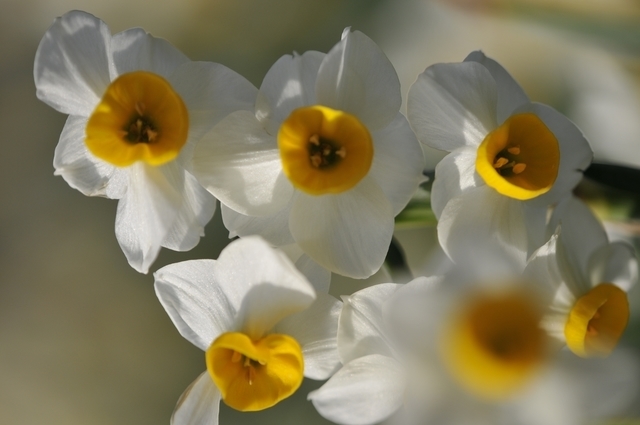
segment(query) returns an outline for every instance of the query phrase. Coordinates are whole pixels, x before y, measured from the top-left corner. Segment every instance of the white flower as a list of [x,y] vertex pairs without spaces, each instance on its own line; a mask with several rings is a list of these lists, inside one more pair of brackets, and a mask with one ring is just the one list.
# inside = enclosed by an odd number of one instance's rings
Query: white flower
[[[587,206],[575,198],[569,198],[557,206],[550,222],[550,229],[560,225],[556,244],[550,244],[546,255],[548,259],[543,267],[536,267],[536,277],[551,293],[551,301],[543,324],[550,334],[569,347],[576,354],[582,357],[607,356],[613,351],[627,325],[630,313],[627,293],[638,280],[638,264],[633,247],[623,242],[609,242],[603,227]],[[537,253],[535,257],[543,257]]]
[[337,423],[349,425],[373,424],[391,417],[404,424],[435,423],[445,425],[579,425],[587,421],[617,413],[631,403],[635,398],[637,365],[623,354],[607,361],[587,362],[565,352],[550,353],[549,338],[538,326],[543,309],[539,299],[517,284],[467,284],[452,275],[443,277],[419,278],[405,285],[384,284],[365,289],[345,299],[338,329],[338,349],[344,366],[319,389],[308,396],[322,416]]
[[218,406],[221,398],[233,408],[244,411],[262,410],[291,395],[300,385],[304,376],[314,379],[327,379],[339,365],[336,343],[337,322],[341,303],[329,295],[315,292],[311,285],[284,254],[275,250],[258,237],[247,237],[233,242],[222,251],[218,260],[193,260],[167,266],[155,272],[155,289],[159,299],[180,333],[189,341],[206,352],[207,370],[185,392],[177,404],[171,424],[188,424],[215,425],[218,421]]
[[433,65],[426,69],[410,89],[408,101],[408,118],[420,141],[426,145],[450,152],[437,166],[431,201],[432,208],[439,219],[438,227],[439,237],[444,249],[452,259],[469,258],[468,246],[471,238],[485,244],[482,254],[497,246],[509,246],[513,256],[524,260],[536,248],[542,246],[547,207],[567,197],[581,178],[592,157],[592,152],[580,131],[566,118],[548,106],[531,102],[520,87],[500,65],[478,51],[470,54],[462,63]]
[[327,54],[311,51],[298,55],[281,57],[268,72],[259,91],[255,112],[242,111],[231,114],[201,140],[195,150],[193,169],[198,181],[221,201],[224,223],[233,235],[259,234],[276,246],[297,243],[304,252],[319,264],[336,273],[358,278],[370,276],[380,268],[392,237],[394,218],[406,205],[422,179],[423,162],[421,148],[404,117],[398,112],[401,104],[400,85],[392,65],[373,41],[361,33],[345,30],[341,41]]
[[89,196],[103,196],[119,200],[116,221],[116,237],[130,264],[138,271],[146,273],[156,257],[161,246],[180,251],[189,250],[196,245],[215,209],[215,201],[185,168],[190,160],[193,144],[220,119],[232,111],[252,108],[257,90],[241,76],[217,63],[193,62],[164,40],[155,38],[138,28],[112,35],[104,22],[86,12],[72,11],[57,19],[44,36],[36,53],[34,75],[38,97],[55,109],[69,115],[55,152],[54,165],[56,174],[61,175],[74,188]]

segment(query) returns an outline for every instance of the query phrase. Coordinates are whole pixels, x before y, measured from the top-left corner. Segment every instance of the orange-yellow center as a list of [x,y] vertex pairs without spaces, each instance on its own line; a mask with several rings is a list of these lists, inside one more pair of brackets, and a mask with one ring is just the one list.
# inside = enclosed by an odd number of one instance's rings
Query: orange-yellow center
[[356,117],[348,113],[318,105],[295,109],[282,124],[278,133],[278,144],[284,173],[296,188],[311,195],[336,194],[351,189],[369,172],[373,159],[373,144],[369,131]]
[[476,160],[476,169],[487,185],[504,195],[515,199],[524,200],[532,199],[549,191],[555,182],[558,173],[560,161],[560,152],[558,142],[555,136],[542,121],[533,113],[523,113],[512,116],[500,126],[488,134],[478,148]]
[[605,357],[612,352],[626,327],[629,319],[629,305],[626,293],[618,287],[609,283],[603,283],[596,286],[577,300],[570,312],[564,331],[568,347],[576,354],[582,357]]
[[272,406],[293,394],[303,381],[304,364],[301,348],[297,341],[290,336],[279,334],[271,334],[255,342],[243,333],[230,332],[219,336],[206,351],[206,360],[208,372],[221,393],[223,401],[232,408],[242,411],[258,411]]
[[185,105],[181,98],[163,77],[146,71],[137,71],[121,75],[109,85],[100,102],[87,122],[85,143],[90,152],[97,157],[116,166],[126,167],[140,160],[155,166],[164,164],[176,158],[187,140],[189,124],[189,116]]
[[477,396],[491,400],[499,400],[509,398],[527,383],[545,359],[547,347],[547,336],[539,326],[542,315],[540,309],[524,293],[510,293],[478,295],[460,310],[444,331],[440,346],[443,361],[454,378],[461,386]]

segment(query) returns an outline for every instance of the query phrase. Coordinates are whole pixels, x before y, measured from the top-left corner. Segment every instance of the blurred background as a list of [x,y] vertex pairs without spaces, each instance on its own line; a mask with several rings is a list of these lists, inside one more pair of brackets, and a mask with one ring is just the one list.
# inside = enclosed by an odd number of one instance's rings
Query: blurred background
[[[220,62],[244,75],[257,86],[273,62],[283,54],[312,50],[327,51],[338,41],[345,26],[365,32],[379,44],[397,68],[405,95],[418,74],[435,62],[460,62],[471,50],[480,49],[503,64],[523,86],[532,99],[553,105],[574,120],[592,142],[597,161],[631,168],[602,168],[578,188],[604,219],[612,237],[637,243],[640,232],[638,191],[640,159],[640,0],[93,0],[0,0],[0,244],[0,424],[121,424],[167,424],[180,393],[205,369],[203,353],[180,337],[155,297],[152,275],[140,275],[128,266],[114,236],[116,201],[82,196],[53,174],[53,152],[66,117],[36,100],[32,72],[36,46],[54,18],[72,9],[83,9],[105,20],[114,33],[137,25],[171,42],[193,59]],[[320,384],[307,381],[296,396],[265,412],[241,415],[223,407],[220,420],[221,424],[260,422],[264,424],[324,423],[305,399],[308,392]],[[197,248],[189,253],[162,252],[151,272],[167,264],[191,258],[216,258],[228,241],[218,213]],[[412,263],[433,250],[433,228],[408,229],[404,225],[397,237],[412,247]],[[625,347],[640,349],[640,290],[629,295],[636,314],[624,338]],[[346,282],[333,288],[335,295],[352,292],[364,283]],[[429,151],[426,162],[432,167],[441,156]],[[437,269],[438,261],[430,258],[429,270]]]

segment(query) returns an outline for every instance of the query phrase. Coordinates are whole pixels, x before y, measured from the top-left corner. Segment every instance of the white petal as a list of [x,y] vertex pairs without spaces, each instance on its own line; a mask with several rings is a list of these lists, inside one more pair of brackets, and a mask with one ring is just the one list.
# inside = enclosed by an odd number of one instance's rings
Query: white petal
[[326,56],[321,65],[316,84],[317,103],[336,109],[348,112],[358,117],[369,130],[382,129],[394,120],[401,106],[401,96],[399,79],[396,72],[391,63],[381,50],[370,38],[358,31],[345,33],[343,38]]
[[337,348],[337,336],[338,320],[342,307],[342,303],[330,295],[323,293],[318,293],[315,302],[307,309],[283,319],[275,328],[273,332],[290,335],[295,338],[301,346],[304,358],[304,375],[309,378],[319,380],[328,379],[339,367],[341,363]]
[[549,214],[549,206],[537,206],[524,202],[522,206],[523,211],[527,225],[527,228],[532,230],[527,232],[528,238],[528,257],[537,249],[546,243],[549,238],[547,232],[542,230],[548,227],[547,223]]
[[383,317],[383,309],[385,302],[402,286],[398,284],[387,283],[373,286],[359,291],[348,297],[343,298],[344,303],[338,326],[338,344],[340,356],[344,365],[356,358],[371,354],[382,354],[388,356],[393,355],[393,349],[389,342],[385,323]]
[[560,161],[557,179],[550,191],[529,201],[533,204],[542,205],[551,205],[571,195],[571,191],[579,183],[583,176],[583,172],[591,162],[593,153],[587,141],[579,129],[567,118],[549,106],[536,103],[531,103],[517,109],[517,113],[531,112],[537,115],[555,136],[558,142],[560,151]]
[[253,114],[247,111],[238,111],[228,116],[203,137],[195,148],[193,162],[193,172],[200,183],[223,203],[239,213],[256,216],[262,216],[274,214],[286,206],[293,194],[293,187],[282,171],[281,161],[275,138],[267,134]]
[[61,175],[70,186],[88,196],[107,196],[107,188],[110,178],[116,171],[116,167],[93,156],[88,150],[84,142],[87,118],[70,115],[67,120],[60,136],[60,140],[56,148],[53,162],[56,175]]
[[79,11],[72,11],[55,20],[42,39],[36,53],[34,68],[34,76],[38,98],[59,111],[68,114],[88,117],[92,112],[110,83],[110,50],[109,43],[111,36],[106,24],[92,15]]
[[521,87],[505,69],[498,63],[494,60],[486,57],[482,51],[474,51],[467,56],[464,61],[472,61],[480,63],[487,68],[496,82],[497,92],[497,120],[498,124],[502,124],[511,114],[513,110],[522,105],[531,102]]
[[333,272],[356,278],[365,278],[376,272],[382,265],[390,243],[393,231],[393,213],[390,205],[380,187],[367,176],[353,189],[337,195],[310,196],[297,191],[290,217],[290,230],[295,240],[306,253],[319,264]]
[[223,250],[216,265],[216,275],[218,283],[234,308],[238,311],[236,319],[236,328],[257,340],[285,317],[303,310],[311,305],[315,298],[315,291],[303,275],[298,271],[285,254],[272,248],[263,240],[257,237],[248,237],[234,241]]
[[402,114],[398,113],[395,120],[383,129],[372,134],[374,142],[374,158],[369,174],[374,178],[389,200],[392,206],[394,216],[400,213],[408,203],[420,184],[424,179],[422,172],[424,165],[422,150],[406,119]]
[[305,276],[313,286],[317,293],[328,293],[331,280],[331,272],[314,261],[310,257],[303,253],[295,263],[296,268],[305,275]]
[[549,303],[553,298],[559,289],[564,283],[559,267],[556,254],[556,246],[558,234],[552,236],[548,242],[535,251],[529,260],[523,274],[531,283],[537,285],[543,295],[547,296]]
[[453,198],[459,195],[466,190],[472,188],[485,184],[481,177],[476,173],[475,163],[477,155],[477,149],[474,145],[473,147],[463,147],[452,152],[441,160],[436,167],[435,174],[435,178],[431,192],[431,206],[436,217],[440,217],[447,202]]
[[[381,303],[382,311],[382,317],[377,319],[392,341],[394,347],[400,346],[405,349],[409,348],[415,352],[424,354],[434,351],[434,343],[440,336],[443,326],[443,320],[448,319],[452,311],[455,307],[454,303],[460,299],[460,285],[451,274],[447,276],[418,277],[405,284],[400,286]],[[367,337],[364,331],[360,337],[361,345],[365,345]],[[464,286],[463,290],[468,290],[468,286]],[[372,310],[367,316],[372,316]],[[340,324],[342,330],[342,318]],[[339,340],[342,345],[342,339]]]
[[522,272],[526,263],[527,245],[527,229],[521,202],[501,195],[491,188],[483,185],[469,190],[449,201],[443,211],[438,224],[439,239],[444,250],[455,263],[483,273],[495,274],[499,271]]
[[132,28],[114,35],[111,41],[111,47],[116,74],[115,76],[134,71],[142,70],[149,71],[167,78],[171,75],[176,68],[182,64],[189,61],[189,58],[183,54],[176,48],[164,39],[154,37],[140,28]]
[[273,215],[261,217],[254,217],[241,214],[235,211],[223,204],[221,204],[222,219],[225,226],[230,232],[229,238],[238,236],[243,237],[251,235],[260,235],[270,243],[275,246],[282,246],[295,243],[294,239],[289,230],[289,219],[292,201],[287,206]]
[[216,260],[191,260],[165,266],[154,273],[156,294],[175,326],[183,337],[202,350],[206,350],[219,335],[232,329],[235,319],[236,311],[221,289],[216,272]]
[[184,188],[180,194],[182,197],[182,201],[180,209],[169,232],[166,237],[162,242],[162,246],[178,251],[186,251],[191,249],[197,245],[201,237],[204,236],[204,227],[211,219],[215,211],[216,201],[214,197],[202,187],[190,173],[185,172]]
[[181,192],[184,185],[184,171],[171,162],[161,167],[154,167],[138,162],[128,168],[129,176],[129,182],[125,196],[119,201],[116,216],[116,237],[131,266],[141,273],[147,273],[150,266],[156,258],[163,241],[173,226],[182,202]]
[[638,277],[638,261],[632,246],[624,242],[612,242],[614,243],[604,245],[594,252],[589,261],[588,266],[590,281],[594,286],[601,283],[612,283],[627,291],[636,284]]
[[587,265],[590,257],[595,250],[609,242],[605,231],[601,223],[588,206],[577,198],[571,196],[559,203],[554,210],[548,226],[549,231],[554,232],[559,225],[561,228],[561,236],[563,243],[567,248],[568,260],[571,266],[586,279]]
[[477,146],[483,141],[487,134],[497,126],[496,110],[497,100],[497,90],[495,81],[487,69],[483,65],[473,62],[432,65],[421,74],[409,90],[407,110],[409,121],[420,142],[428,146],[447,151],[451,151],[463,146]]
[[186,62],[177,68],[168,78],[174,89],[179,93],[186,105],[189,115],[189,139],[190,143],[199,141],[204,134],[223,118],[233,112],[240,110],[253,111],[258,90],[246,79],[234,71],[220,64],[208,62]]
[[218,425],[219,409],[221,394],[213,382],[207,371],[205,371],[185,390],[178,402],[171,418],[171,425]]
[[281,124],[290,114],[293,110],[303,106],[316,104],[315,85],[317,74],[325,54],[314,51],[308,51],[301,55],[284,55],[269,69],[262,83],[256,102],[256,116],[268,133],[275,137]]
[[401,365],[391,358],[379,355],[371,355],[351,361],[347,364],[319,389],[310,393],[308,397],[322,416],[338,424],[353,425],[366,425],[378,423],[389,417],[402,406],[406,384]]
[[524,418],[530,418],[525,424],[548,425],[558,425],[596,423],[601,419],[619,416],[629,409],[636,399],[638,391],[638,360],[617,351],[605,359],[582,359],[567,351],[563,351],[553,366],[538,378],[534,386],[517,401],[519,413]]

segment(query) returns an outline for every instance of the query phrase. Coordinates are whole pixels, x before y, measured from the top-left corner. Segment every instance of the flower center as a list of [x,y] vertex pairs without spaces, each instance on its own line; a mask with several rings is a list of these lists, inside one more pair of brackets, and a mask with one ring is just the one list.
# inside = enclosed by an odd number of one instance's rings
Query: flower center
[[373,159],[373,145],[371,137],[365,126],[354,116],[345,112],[318,105],[295,109],[282,124],[278,134],[278,144],[284,173],[296,188],[312,195],[334,194],[343,192],[352,188],[368,173]]
[[258,411],[272,406],[293,394],[302,383],[304,366],[301,348],[297,341],[290,336],[279,334],[272,334],[254,342],[245,334],[233,332],[221,334],[206,351],[206,360],[208,372],[221,393],[223,399],[228,406],[241,411]]
[[487,135],[479,147],[476,160],[476,170],[488,185],[503,195],[520,200],[532,199],[549,191],[555,182],[558,172],[560,160],[560,154],[558,142],[554,135],[536,115],[531,113],[524,113],[512,116],[499,127]]
[[522,293],[504,293],[478,297],[464,307],[446,329],[440,345],[443,361],[455,379],[465,388],[476,395],[486,399],[497,400],[508,398],[523,386],[531,377],[544,360],[546,351],[546,335],[539,325],[542,315],[538,308]]
[[188,113],[183,101],[166,80],[158,75],[143,71],[137,71],[121,75],[111,83],[87,123],[85,143],[92,154],[114,165],[123,167],[131,165],[137,161],[144,161],[153,166],[161,165],[176,158],[187,139],[189,123]]
[[605,357],[613,351],[629,320],[629,306],[626,293],[618,287],[609,283],[601,283],[577,300],[570,312],[564,331],[568,347],[576,354],[582,357]]

